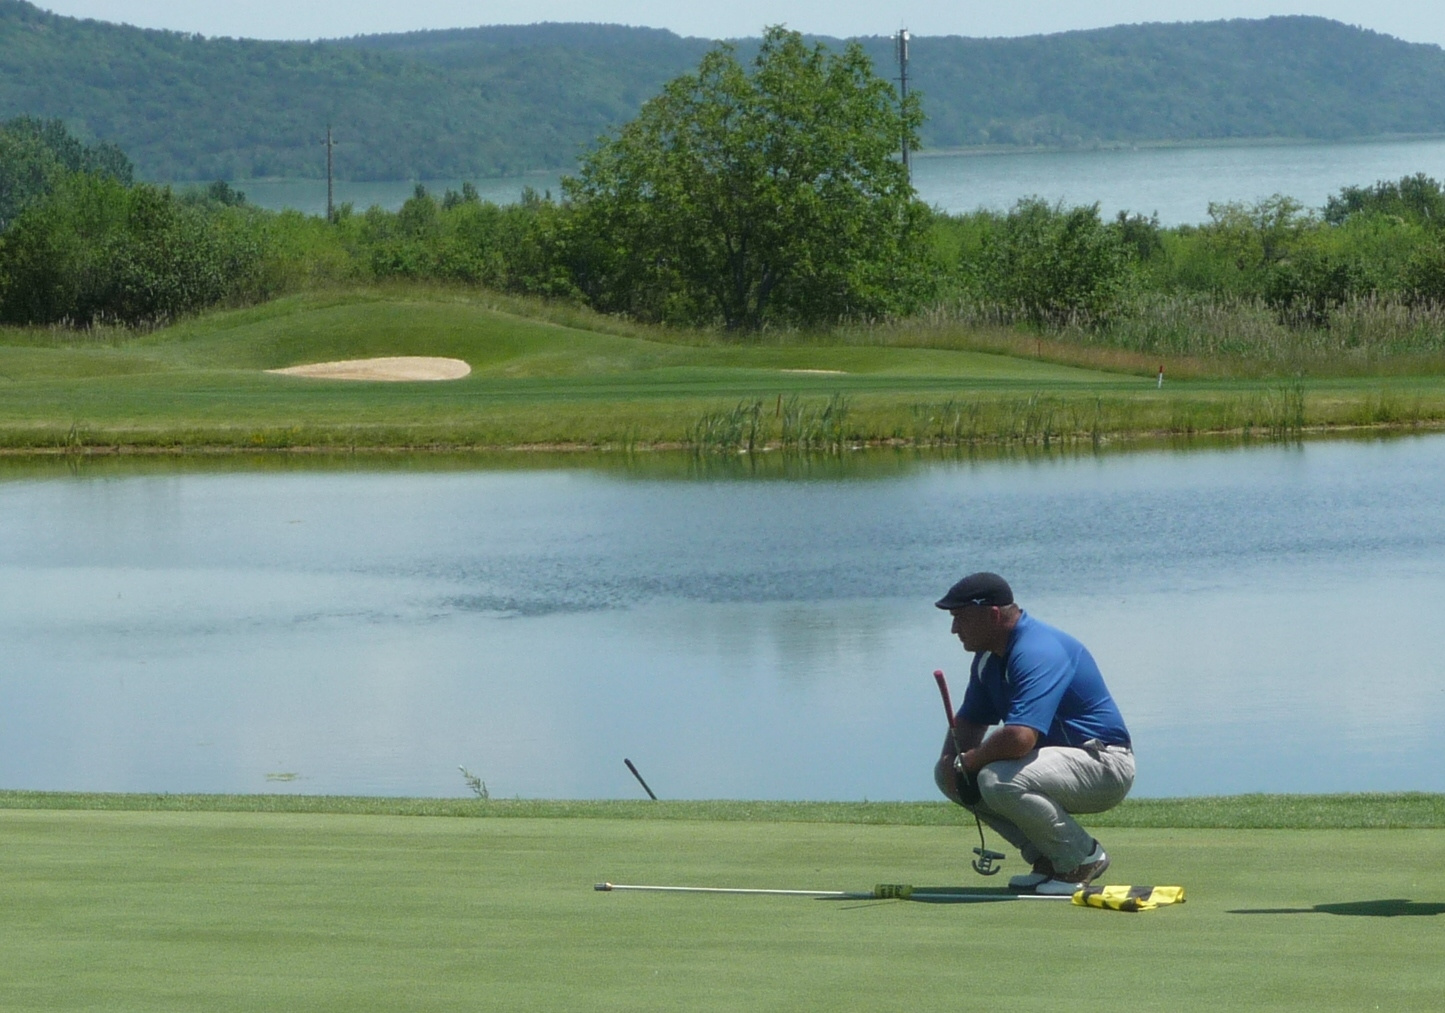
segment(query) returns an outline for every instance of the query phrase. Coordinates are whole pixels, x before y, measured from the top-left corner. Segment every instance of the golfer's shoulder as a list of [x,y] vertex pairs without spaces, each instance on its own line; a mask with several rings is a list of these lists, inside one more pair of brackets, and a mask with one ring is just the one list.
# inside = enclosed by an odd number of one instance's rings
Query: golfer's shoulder
[[1073,638],[1062,631],[1024,613],[1017,623],[1009,651],[1009,662],[1021,668],[1031,668],[1051,665],[1068,659],[1072,652]]

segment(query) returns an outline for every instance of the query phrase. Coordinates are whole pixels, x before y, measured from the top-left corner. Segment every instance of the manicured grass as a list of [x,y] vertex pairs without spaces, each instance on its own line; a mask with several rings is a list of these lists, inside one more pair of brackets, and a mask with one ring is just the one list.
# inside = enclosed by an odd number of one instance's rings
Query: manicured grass
[[[753,410],[763,443],[787,442],[786,418],[820,419],[833,403],[830,425],[814,427],[813,446],[884,442],[918,445],[1094,440],[1139,434],[1229,432],[1293,435],[1313,427],[1435,424],[1445,419],[1445,377],[1335,378],[1325,380],[1171,379],[1162,391],[1136,362],[1082,348],[1070,351],[1072,365],[1049,361],[1040,342],[1037,357],[997,354],[940,345],[937,333],[918,340],[907,330],[743,338],[643,328],[579,311],[439,289],[389,287],[291,296],[259,307],[213,313],[149,334],[6,330],[0,333],[0,447],[75,450],[90,448],[485,447],[546,446],[641,447],[701,442],[719,450],[736,449],[725,427],[699,425],[706,418]],[[385,355],[436,355],[463,358],[474,368],[469,378],[445,383],[352,383],[270,375],[266,369],[317,361]]]
[[327,813],[7,809],[0,812],[0,973],[6,1010],[646,1010],[1010,1008],[1067,1009],[1085,1003],[1153,1010],[1435,1009],[1445,984],[1438,939],[1445,909],[1445,830],[1201,830],[1118,828],[1100,832],[1115,860],[1108,881],[1184,885],[1190,899],[1182,906],[1136,916],[1041,902],[958,904],[767,897],[597,893],[595,881],[868,891],[875,883],[996,888],[967,869],[973,827],[758,820],[570,818],[457,819]]

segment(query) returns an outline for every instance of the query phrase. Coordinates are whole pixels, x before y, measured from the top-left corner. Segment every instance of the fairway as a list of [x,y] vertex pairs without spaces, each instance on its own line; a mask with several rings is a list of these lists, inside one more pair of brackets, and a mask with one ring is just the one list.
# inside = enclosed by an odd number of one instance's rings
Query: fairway
[[972,827],[625,819],[460,818],[282,813],[0,810],[1,977],[7,1010],[556,1010],[917,1009],[945,1005],[1071,1010],[1081,1002],[1153,1010],[1420,1010],[1436,1008],[1445,980],[1438,944],[1445,919],[1445,830],[1107,830],[1112,882],[1183,884],[1187,904],[1136,915],[1041,903],[946,904],[911,901],[826,901],[789,897],[597,893],[595,881],[867,891],[876,881],[936,886],[992,886],[967,869]]
[[[1007,442],[1147,433],[1230,431],[1305,425],[1427,423],[1445,415],[1445,381],[1437,377],[1319,381],[1295,401],[1277,381],[1195,380],[1158,387],[1151,377],[956,348],[788,334],[744,337],[643,328],[579,311],[423,288],[307,293],[244,309],[214,312],[147,334],[10,329],[0,332],[0,446],[13,449],[374,447],[675,446],[697,441],[700,419],[754,405],[765,443],[785,437],[786,417],[830,419],[827,444]],[[276,375],[266,371],[339,360],[398,356],[444,357],[466,362],[470,375],[445,382],[361,382]]]

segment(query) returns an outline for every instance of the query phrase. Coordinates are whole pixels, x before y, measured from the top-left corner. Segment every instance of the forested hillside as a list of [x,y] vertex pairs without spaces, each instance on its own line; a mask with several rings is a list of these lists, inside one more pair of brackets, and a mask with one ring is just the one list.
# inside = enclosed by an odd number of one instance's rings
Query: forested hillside
[[[569,166],[599,134],[632,118],[665,81],[694,66],[711,43],[658,30],[596,25],[541,25],[411,33],[305,44],[207,38],[54,16],[22,0],[0,0],[0,120],[22,115],[63,119],[83,141],[117,143],[133,161],[141,179],[206,180],[273,176],[314,177],[324,173],[323,139],[328,122],[335,128],[337,173],[349,179],[465,178]],[[1265,137],[1328,138],[1445,132],[1445,52],[1317,18],[1290,17],[1176,25],[1140,25],[1017,39],[916,38],[912,50],[911,80],[925,98],[924,147],[1027,144],[1068,145]],[[891,39],[862,40],[881,74],[894,75]],[[742,54],[754,52],[757,40],[741,40]]]
[[913,46],[913,61],[930,119],[924,140],[939,146],[983,144],[1085,144],[1093,142],[1281,137],[1322,139],[1445,132],[1445,49],[1410,43],[1318,17],[1277,17],[1188,24],[1148,24],[1016,39],[924,38]]
[[465,55],[448,54],[445,33],[426,33],[434,39],[398,36],[322,44],[213,39],[53,16],[19,0],[0,0],[0,120],[19,115],[64,119],[81,138],[114,141],[131,156],[142,179],[197,180],[324,175],[323,142],[328,121],[335,128],[337,174],[351,179],[399,179],[498,175],[573,164],[582,147],[609,127],[627,120],[667,80],[693,65],[711,43],[640,29],[604,29],[580,37],[544,26],[515,44],[504,29],[496,41],[467,44]]

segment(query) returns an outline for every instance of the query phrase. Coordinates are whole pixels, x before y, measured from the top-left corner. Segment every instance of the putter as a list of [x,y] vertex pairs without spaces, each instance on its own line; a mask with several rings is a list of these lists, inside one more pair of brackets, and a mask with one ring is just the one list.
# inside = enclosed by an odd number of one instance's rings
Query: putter
[[[980,836],[980,847],[972,849],[978,857],[970,863],[972,868],[982,876],[991,876],[1000,872],[999,863],[1005,860],[1006,855],[987,849],[980,821],[975,812],[975,817]],[[934,677],[942,697],[951,736],[957,753],[961,753],[957,733],[956,716],[943,670],[935,670]]]
[[987,902],[1025,900],[1071,900],[1070,895],[1041,895],[971,891],[953,888],[917,887],[907,884],[878,884],[868,891],[778,889],[658,885],[618,884],[609,882],[595,883],[594,890],[600,892],[655,892],[722,895],[761,895],[805,897],[817,899],[846,899],[861,900],[890,899],[941,902]]

